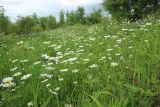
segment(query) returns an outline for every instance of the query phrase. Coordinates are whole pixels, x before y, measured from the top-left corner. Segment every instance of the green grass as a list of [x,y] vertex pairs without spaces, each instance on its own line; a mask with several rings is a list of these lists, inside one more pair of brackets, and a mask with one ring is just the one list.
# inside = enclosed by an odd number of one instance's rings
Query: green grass
[[[160,34],[160,20],[151,20],[147,19],[136,23],[132,23],[111,21],[104,22],[100,24],[91,26],[84,26],[80,25],[57,29],[53,31],[47,31],[32,35],[27,37],[22,35],[21,36],[11,35],[0,37],[0,81],[7,77],[13,77],[13,83],[15,83],[15,86],[5,88],[1,85],[0,90],[0,107],[28,107],[27,103],[32,102],[34,107],[159,107],[160,105]],[[21,77],[27,74],[33,74],[28,78],[21,81]],[[51,76],[51,78],[47,77],[42,78],[40,75],[45,73]],[[18,72],[22,72],[22,75],[14,77],[13,75]],[[24,41],[18,45],[17,45],[20,41]],[[13,70],[16,66],[17,70]],[[26,63],[22,61],[27,60]],[[53,69],[48,70],[49,67]],[[57,87],[60,87],[59,91]]]

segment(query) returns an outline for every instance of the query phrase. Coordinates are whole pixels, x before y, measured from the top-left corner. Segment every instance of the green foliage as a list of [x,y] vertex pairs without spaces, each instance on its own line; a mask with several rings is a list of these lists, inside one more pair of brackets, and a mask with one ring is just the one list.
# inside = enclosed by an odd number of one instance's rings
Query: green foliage
[[83,7],[78,7],[76,11],[71,11],[70,14],[67,10],[66,16],[66,20],[68,25],[72,25],[80,23],[78,24],[85,24],[85,19],[84,14],[85,16],[85,11]]
[[71,11],[69,14],[67,11],[66,15],[67,19],[67,24],[69,25],[73,25],[78,23],[77,17],[77,13],[75,11]]
[[101,9],[95,10],[97,9],[93,9],[93,12],[89,14],[89,17],[88,15],[86,20],[88,24],[95,24],[100,22],[102,17],[102,10]]
[[41,23],[39,23],[43,30],[51,29],[55,29],[57,26],[56,18],[54,16],[50,15],[51,16],[44,17],[40,17],[39,22]]
[[14,34],[18,33],[18,25],[15,23],[10,23],[8,27],[8,33],[13,34]]
[[[14,34],[25,34],[29,35],[31,33],[38,32],[46,30],[54,29],[58,27],[69,25],[82,24],[92,24],[99,23],[101,20],[102,15],[101,14],[101,10],[97,10],[93,9],[93,12],[88,15],[90,16],[85,16],[85,9],[82,7],[78,7],[77,10],[68,12],[67,10],[66,15],[62,9],[60,12],[60,18],[58,23],[56,19],[53,15],[40,17],[35,13],[34,14],[27,16],[18,16],[18,18],[15,23],[10,21],[9,18],[10,17],[5,16],[3,8],[0,12],[0,29],[1,33],[5,33],[5,34],[9,33]],[[66,20],[65,18],[66,16]]]
[[8,33],[8,29],[10,22],[9,17],[7,16],[5,16],[5,11],[2,7],[2,9],[0,9],[0,33],[8,34],[6,33]]
[[[26,107],[29,101],[31,105],[41,107],[99,107],[156,107],[160,107],[160,99],[159,95],[160,89],[160,80],[159,82],[160,74],[160,57],[160,43],[159,45],[160,37],[160,20],[153,17],[149,17],[144,20],[140,20],[135,23],[129,23],[126,21],[122,22],[118,22],[115,20],[103,20],[103,22],[99,24],[90,25],[77,25],[36,33],[34,37],[22,36],[14,36],[10,35],[1,37],[0,40],[0,68],[1,94],[0,107]],[[13,77],[12,81],[16,85],[12,87],[3,87],[3,79],[7,77]],[[27,74],[33,74],[28,78],[22,81],[22,77]],[[21,72],[21,75],[17,76],[13,76],[16,72]],[[117,65],[112,65],[117,62]]]
[[118,19],[125,18],[127,18],[134,21],[135,20],[139,19],[147,15],[148,14],[155,12],[160,8],[160,4],[159,6],[160,1],[158,0],[104,0],[104,3],[103,4],[107,11],[108,10],[112,15],[112,16]]
[[[90,26],[88,25],[76,25],[38,33],[36,33],[34,37],[14,36],[10,35],[2,37],[0,39],[6,42],[0,44],[0,66],[1,71],[0,80],[2,80],[7,77],[13,77],[13,81],[15,86],[7,88],[0,87],[1,93],[2,100],[0,104],[1,107],[26,107],[28,102],[32,102],[33,106],[44,107],[72,106],[77,107],[151,107],[160,106],[160,95],[159,97],[160,88],[159,84],[160,66],[159,64],[160,60],[160,43],[159,45],[160,38],[159,34],[160,32],[159,28],[160,26],[159,19],[156,20],[152,17],[145,20],[137,21],[136,23],[118,22],[115,20],[104,20],[104,22]],[[21,80],[21,78],[26,74],[33,74],[27,80]],[[17,72],[21,72],[21,76],[14,77],[12,76]],[[118,62],[116,66],[111,65],[113,62]],[[61,72],[62,69],[68,69],[68,71]],[[13,71],[9,71],[16,67],[18,68]],[[42,78],[41,74],[47,76]],[[34,64],[38,61],[41,63]],[[63,82],[59,80],[63,78]],[[74,58],[78,58],[75,61]]]
[[17,21],[18,29],[18,33],[21,34],[27,34],[27,36],[30,32],[31,34],[32,29],[35,25],[35,22],[32,16],[28,16],[22,17],[24,16],[19,16]]
[[50,15],[50,16],[47,17],[47,24],[50,30],[51,29],[55,29],[57,27],[56,24],[57,24],[56,19],[55,17]]
[[84,17],[85,13],[85,9],[82,7],[78,7],[76,11],[77,15],[77,19],[79,23],[84,24],[85,22],[85,18]]
[[65,14],[63,10],[61,10],[60,13],[60,25],[63,26],[64,26],[65,22]]
[[45,30],[47,29],[47,25],[46,21],[47,23],[47,18],[46,17],[42,17],[38,20],[40,20],[40,25],[44,31]]

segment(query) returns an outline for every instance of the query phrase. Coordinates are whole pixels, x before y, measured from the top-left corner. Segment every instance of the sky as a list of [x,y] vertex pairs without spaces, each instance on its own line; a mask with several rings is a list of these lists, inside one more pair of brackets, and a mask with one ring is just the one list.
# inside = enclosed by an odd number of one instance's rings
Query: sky
[[61,9],[65,10],[75,10],[78,6],[82,6],[87,10],[85,11],[89,11],[94,7],[101,4],[104,1],[102,0],[0,0],[0,6],[2,6],[4,7],[6,11],[6,15],[11,17],[12,20],[15,20],[18,15],[22,16],[29,15],[33,14],[34,12],[38,14],[36,15],[42,16],[53,15],[57,17]]

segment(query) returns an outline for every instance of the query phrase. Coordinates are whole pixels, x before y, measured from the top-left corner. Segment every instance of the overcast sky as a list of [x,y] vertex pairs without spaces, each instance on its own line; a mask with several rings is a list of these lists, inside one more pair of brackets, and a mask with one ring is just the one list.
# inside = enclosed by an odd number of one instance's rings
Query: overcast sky
[[59,12],[61,9],[68,10],[72,10],[77,8],[77,6],[84,6],[86,8],[91,8],[92,6],[94,7],[96,5],[101,4],[103,0],[0,0],[0,6],[4,6],[4,7],[6,11],[6,15],[10,16],[12,19],[12,20],[16,18],[17,15],[29,15],[35,12],[36,13],[40,16],[44,16],[52,14],[53,15],[57,17]]

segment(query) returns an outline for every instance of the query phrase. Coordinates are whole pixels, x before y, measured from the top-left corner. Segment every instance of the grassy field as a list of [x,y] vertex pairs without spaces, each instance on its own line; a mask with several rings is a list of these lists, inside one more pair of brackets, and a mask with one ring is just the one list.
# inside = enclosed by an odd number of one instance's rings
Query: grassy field
[[99,24],[90,26],[78,25],[70,27],[61,28],[51,31],[47,31],[27,36],[9,35],[0,37],[0,78],[1,82],[0,93],[0,106],[3,107],[58,107],[160,107],[160,20],[153,20],[153,18],[134,23],[110,21],[106,21]]

